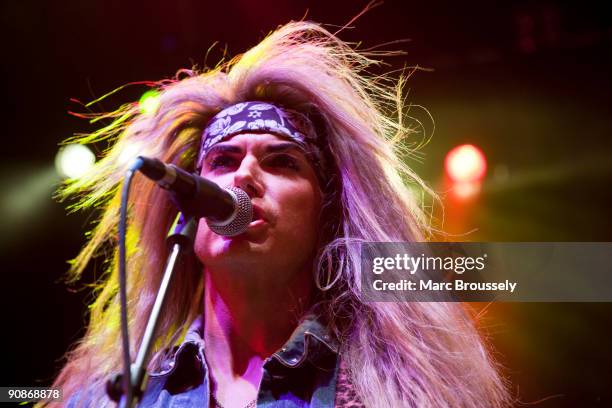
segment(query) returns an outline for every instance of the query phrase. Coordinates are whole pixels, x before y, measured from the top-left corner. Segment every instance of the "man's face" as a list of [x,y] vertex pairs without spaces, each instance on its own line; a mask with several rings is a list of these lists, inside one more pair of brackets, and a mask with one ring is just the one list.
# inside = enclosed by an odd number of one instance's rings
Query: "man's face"
[[317,240],[317,232],[321,201],[321,195],[315,171],[297,144],[272,134],[239,134],[212,147],[204,159],[201,175],[223,187],[235,186],[243,189],[251,197],[254,209],[254,217],[246,232],[235,237],[223,237],[212,233],[205,222],[200,222],[195,241],[195,253],[203,264],[211,270],[239,271],[245,274],[255,271],[276,273],[264,278],[273,279],[278,285],[291,280],[295,275],[311,265]]

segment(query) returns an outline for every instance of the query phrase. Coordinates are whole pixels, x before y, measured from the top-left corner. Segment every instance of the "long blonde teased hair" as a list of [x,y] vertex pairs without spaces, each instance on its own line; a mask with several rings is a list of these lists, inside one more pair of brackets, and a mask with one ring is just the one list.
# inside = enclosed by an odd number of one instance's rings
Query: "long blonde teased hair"
[[[80,207],[103,206],[104,212],[84,249],[73,262],[70,279],[77,280],[91,258],[102,252],[111,259],[104,279],[99,283],[95,301],[90,308],[90,322],[85,336],[67,356],[67,362],[53,385],[62,388],[66,399],[87,387],[99,407],[108,402],[103,385],[110,375],[121,370],[115,238],[119,200],[119,188],[126,166],[121,154],[135,145],[142,154],[193,169],[202,129],[215,112],[238,101],[269,100],[321,117],[330,155],[336,166],[334,201],[338,210],[325,222],[328,238],[320,249],[314,278],[320,291],[319,309],[342,345],[342,356],[347,362],[350,376],[362,401],[369,407],[502,407],[510,404],[504,380],[464,306],[456,303],[364,302],[360,291],[360,241],[424,241],[429,235],[429,224],[406,183],[426,189],[422,182],[398,157],[407,154],[404,138],[412,133],[405,125],[401,90],[404,79],[390,83],[389,77],[368,75],[365,70],[379,61],[358,52],[319,25],[302,21],[280,27],[248,52],[207,72],[180,71],[175,80],[158,82],[159,105],[153,114],[141,114],[137,104],[131,104],[101,118],[113,119],[112,124],[78,140],[84,144],[108,138],[116,142],[88,175],[65,186],[63,196],[82,193]],[[129,322],[133,354],[140,340],[160,282],[167,251],[163,238],[176,212],[164,192],[137,176],[131,193],[131,224],[128,233],[128,278]],[[203,274],[195,259],[186,258],[172,286],[168,306],[162,314],[152,367],[157,364],[164,350],[180,341],[188,324],[202,312]]]

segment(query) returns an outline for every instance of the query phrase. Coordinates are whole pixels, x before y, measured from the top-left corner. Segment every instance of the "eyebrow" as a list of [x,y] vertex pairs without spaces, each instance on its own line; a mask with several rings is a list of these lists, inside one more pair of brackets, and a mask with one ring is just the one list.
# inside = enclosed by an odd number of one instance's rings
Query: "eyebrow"
[[[274,153],[283,152],[294,149],[298,151],[303,153],[302,148],[298,144],[291,142],[281,142],[268,145],[265,149],[265,153]],[[235,145],[222,144],[218,144],[210,148],[210,150],[206,153],[206,157],[214,153],[226,153],[239,154],[243,152],[243,148],[239,146]]]
[[292,142],[280,142],[282,143],[277,143],[268,145],[265,149],[266,153],[273,153],[282,152],[294,149],[298,150],[299,152],[303,152],[302,148],[297,144]]
[[206,157],[213,153],[232,153],[236,154],[241,153],[243,149],[241,147],[233,145],[229,145],[217,144],[210,148],[210,150],[206,153]]

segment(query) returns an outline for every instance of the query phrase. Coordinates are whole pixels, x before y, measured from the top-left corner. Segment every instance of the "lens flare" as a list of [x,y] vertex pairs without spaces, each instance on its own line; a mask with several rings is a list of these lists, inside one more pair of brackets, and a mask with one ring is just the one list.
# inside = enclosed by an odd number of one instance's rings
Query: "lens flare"
[[486,160],[484,155],[480,149],[473,145],[469,144],[465,144],[453,148],[447,155],[445,161],[445,166],[446,172],[450,179],[455,182],[464,183],[477,182],[483,179],[486,172]]
[[142,114],[147,115],[153,115],[157,111],[160,102],[159,97],[159,93],[154,90],[149,90],[142,95],[139,102],[140,109]]
[[80,177],[90,170],[95,163],[95,155],[88,147],[78,144],[63,146],[56,155],[55,162],[56,169],[61,176],[67,178],[76,178]]

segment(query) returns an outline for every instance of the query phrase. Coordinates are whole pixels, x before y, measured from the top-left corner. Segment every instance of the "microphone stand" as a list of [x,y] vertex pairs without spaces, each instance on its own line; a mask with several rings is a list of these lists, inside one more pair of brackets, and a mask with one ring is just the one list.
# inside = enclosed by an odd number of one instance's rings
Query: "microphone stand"
[[142,340],[140,344],[136,358],[130,369],[131,376],[129,385],[133,392],[126,392],[123,386],[124,382],[123,375],[119,374],[115,375],[107,383],[107,392],[110,398],[118,402],[118,408],[132,408],[136,406],[134,398],[139,399],[146,387],[147,380],[146,371],[160,314],[165,302],[175,266],[182,252],[193,250],[193,241],[197,227],[197,220],[192,216],[185,217],[179,212],[165,239],[171,249],[166,265],[164,273],[153,308],[149,317]]

